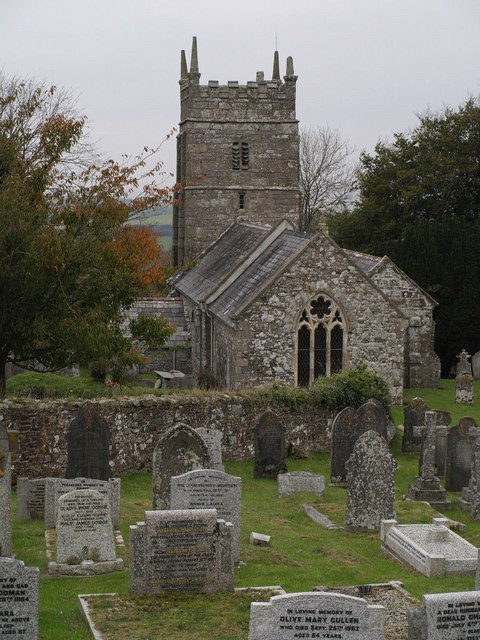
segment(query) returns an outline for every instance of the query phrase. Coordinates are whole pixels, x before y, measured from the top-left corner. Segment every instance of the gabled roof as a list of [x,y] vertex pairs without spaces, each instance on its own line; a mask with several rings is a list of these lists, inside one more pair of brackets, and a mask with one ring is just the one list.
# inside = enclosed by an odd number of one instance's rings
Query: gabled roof
[[367,273],[373,268],[381,261],[380,257],[362,253],[355,251],[346,249],[342,249],[344,253],[348,255],[353,262],[365,273]]

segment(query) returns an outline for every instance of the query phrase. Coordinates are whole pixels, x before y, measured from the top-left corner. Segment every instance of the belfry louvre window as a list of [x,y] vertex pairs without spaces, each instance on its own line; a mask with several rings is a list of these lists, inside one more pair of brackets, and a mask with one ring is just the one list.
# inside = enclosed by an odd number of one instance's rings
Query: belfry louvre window
[[249,169],[249,144],[245,142],[234,142],[232,145],[232,170]]
[[346,335],[343,318],[337,304],[325,295],[321,294],[308,302],[301,314],[297,329],[297,386],[309,386],[318,376],[328,376],[342,370],[344,360]]

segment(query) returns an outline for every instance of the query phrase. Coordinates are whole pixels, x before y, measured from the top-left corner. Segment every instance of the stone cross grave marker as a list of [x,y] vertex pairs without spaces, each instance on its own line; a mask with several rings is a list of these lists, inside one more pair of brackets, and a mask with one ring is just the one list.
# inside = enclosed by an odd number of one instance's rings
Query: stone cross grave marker
[[108,425],[91,402],[85,402],[80,408],[76,416],[70,423],[67,430],[67,453],[68,457],[65,478],[74,478],[81,477],[107,480],[112,477],[109,452],[110,430]]
[[196,510],[178,510],[146,511],[144,521],[130,527],[130,583],[132,594],[153,594],[171,592],[204,592],[233,591],[232,524],[217,518],[216,509],[198,509]]
[[279,421],[275,413],[271,411],[266,411],[260,417],[254,429],[254,447],[255,453],[254,478],[261,478],[276,479],[278,475],[287,471],[285,460],[286,454],[285,427]]
[[294,640],[298,638],[319,639],[333,637],[345,640],[384,640],[385,608],[379,605],[369,605],[361,598],[329,592],[305,592],[271,597],[268,603],[252,603],[250,613],[249,640]]
[[29,479],[27,478],[17,478],[17,499],[16,516],[18,521],[33,520],[43,520],[45,516],[45,490],[46,478]]
[[211,468],[220,471],[224,471],[224,467],[222,459],[222,445],[223,433],[217,429],[198,427],[195,430],[203,439],[210,453],[211,464]]
[[472,375],[471,355],[464,349],[457,355],[458,362],[456,368],[456,374],[465,373]]
[[347,470],[347,508],[345,525],[348,530],[355,531],[373,531],[378,530],[382,519],[390,519],[395,518],[395,476],[396,464],[388,449],[387,443],[377,432],[370,430],[360,436],[356,443],[352,454],[346,464]]
[[472,450],[477,436],[480,435],[480,428],[472,417],[463,417],[456,426],[451,427],[448,432],[447,439],[447,447],[445,488],[449,491],[460,491],[469,484],[471,472]]
[[463,349],[462,352],[456,356],[459,360],[457,367],[457,372],[455,380],[456,382],[456,402],[462,404],[473,404],[474,386],[474,381],[471,364],[469,360],[471,356]]
[[35,567],[26,567],[22,561],[12,558],[0,557],[0,637],[18,638],[20,637],[26,640],[39,640],[39,569]]
[[12,556],[12,526],[11,503],[11,458],[9,446],[9,440],[6,425],[0,420],[0,556]]
[[423,595],[423,606],[410,609],[409,614],[409,640],[474,640],[480,637],[480,593],[473,591],[466,592],[456,592],[429,594]]
[[181,475],[192,470],[212,467],[208,449],[203,439],[194,429],[183,423],[178,423],[164,434],[159,440],[155,448],[153,456],[153,509],[170,509],[170,487],[171,477]]
[[[402,441],[402,452],[419,452],[421,449],[423,428],[425,423],[425,413],[432,410],[419,397],[413,399],[404,409],[404,433]],[[450,413],[437,411],[437,425],[444,426],[450,425],[451,419]]]
[[238,562],[240,558],[240,535],[242,479],[223,472],[211,469],[201,469],[188,472],[182,475],[171,477],[171,509],[217,509],[217,517],[233,524],[232,554],[234,562]]
[[88,490],[75,490],[61,496],[58,501],[56,535],[56,562],[49,562],[49,573],[68,575],[91,575],[112,572],[123,568],[123,561],[115,557],[115,548],[114,535],[109,502],[107,497],[96,491]]
[[57,513],[57,506],[59,498],[66,493],[76,490],[92,490],[97,491],[108,498],[114,527],[118,528],[120,523],[120,500],[121,482],[119,478],[115,478],[105,481],[87,478],[75,478],[71,479],[55,478],[45,478],[45,528],[47,529],[56,527]]

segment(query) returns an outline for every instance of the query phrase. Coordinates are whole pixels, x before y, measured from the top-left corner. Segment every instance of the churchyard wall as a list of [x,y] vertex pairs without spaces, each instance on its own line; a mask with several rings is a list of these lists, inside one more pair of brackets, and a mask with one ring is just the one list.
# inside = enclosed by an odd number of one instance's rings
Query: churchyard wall
[[[153,451],[160,436],[176,423],[183,422],[195,428],[202,427],[215,428],[223,433],[223,460],[254,458],[253,430],[260,415],[267,409],[273,410],[286,428],[287,442],[308,451],[328,451],[330,446],[331,426],[334,416],[324,408],[309,402],[299,405],[284,401],[255,400],[250,397],[222,393],[202,396],[175,395],[111,399],[92,401],[98,411],[107,422],[111,430],[110,453],[114,476],[151,470]],[[0,412],[8,429],[18,431],[18,449],[12,453],[13,477],[31,477],[64,476],[67,462],[66,430],[83,401],[60,400],[42,401],[29,400],[13,402],[8,400],[0,403]]]

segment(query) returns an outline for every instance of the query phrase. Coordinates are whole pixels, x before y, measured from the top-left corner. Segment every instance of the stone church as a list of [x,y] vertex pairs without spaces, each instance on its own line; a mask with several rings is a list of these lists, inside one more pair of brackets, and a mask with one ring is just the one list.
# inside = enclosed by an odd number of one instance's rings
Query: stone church
[[185,269],[174,279],[175,303],[183,302],[185,321],[191,334],[192,377],[211,376],[221,388],[234,390],[276,381],[308,387],[317,376],[326,376],[364,362],[388,380],[394,401],[401,401],[404,386],[436,386],[440,371],[439,359],[433,351],[434,333],[433,310],[437,303],[387,257],[376,257],[342,249],[325,233],[310,234],[297,230],[302,197],[299,178],[299,135],[296,114],[296,78],[292,58],[287,58],[285,75],[281,78],[277,51],[274,55],[272,79],[257,71],[256,81],[201,84],[196,42],[194,38],[189,69],[182,50],[180,86],[181,119],[177,143],[177,181],[185,184],[174,210],[174,264]]

